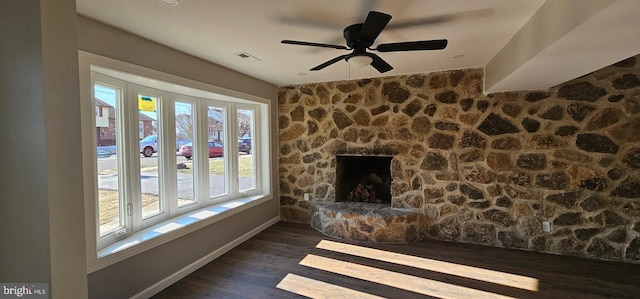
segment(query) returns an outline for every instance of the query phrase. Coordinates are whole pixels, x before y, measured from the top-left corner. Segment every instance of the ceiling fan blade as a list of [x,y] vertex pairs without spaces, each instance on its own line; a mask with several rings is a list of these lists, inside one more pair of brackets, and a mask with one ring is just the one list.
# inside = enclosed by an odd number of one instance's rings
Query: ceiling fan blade
[[390,21],[392,17],[390,15],[383,13],[374,11],[370,11],[363,25],[360,33],[358,36],[359,41],[368,45],[371,45]]
[[345,54],[347,55],[342,55],[332,59],[317,66],[309,70],[311,71],[315,71],[320,70],[337,62],[353,54]]
[[446,48],[448,41],[445,39],[440,39],[438,40],[416,41],[409,42],[389,43],[385,44],[381,44],[377,46],[376,50],[380,52],[405,51],[433,50],[440,50]]
[[480,9],[476,10],[439,15],[400,21],[397,20],[387,26],[385,30],[391,30],[402,29],[416,26],[435,25],[441,24],[449,22],[460,21],[468,19],[478,18],[490,16],[492,13],[492,9]]
[[348,50],[350,49],[345,46],[328,44],[321,43],[307,42],[302,41],[286,40],[282,40],[281,43],[286,44],[299,45],[308,46],[321,47],[337,49]]
[[365,54],[373,59],[371,63],[371,67],[372,65],[378,72],[383,73],[384,73],[393,69],[394,68],[390,65],[380,57],[378,55],[371,53],[367,53]]
[[280,22],[288,25],[309,27],[319,29],[317,28],[335,31],[339,30],[343,27],[336,24],[340,22],[340,20],[328,20],[326,16],[328,13],[319,14],[316,10],[312,14],[311,12],[307,13],[302,12],[299,16],[295,17],[291,16],[279,16],[275,19]]

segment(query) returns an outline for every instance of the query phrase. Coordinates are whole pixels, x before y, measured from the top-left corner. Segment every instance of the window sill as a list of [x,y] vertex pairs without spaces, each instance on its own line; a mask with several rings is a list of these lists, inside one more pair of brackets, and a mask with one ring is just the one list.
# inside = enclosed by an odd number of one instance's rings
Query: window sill
[[139,231],[128,236],[97,251],[97,257],[93,262],[89,262],[89,273],[93,272],[128,258],[165,243],[236,214],[267,201],[272,198],[268,195],[257,195],[225,202],[194,211],[175,217]]

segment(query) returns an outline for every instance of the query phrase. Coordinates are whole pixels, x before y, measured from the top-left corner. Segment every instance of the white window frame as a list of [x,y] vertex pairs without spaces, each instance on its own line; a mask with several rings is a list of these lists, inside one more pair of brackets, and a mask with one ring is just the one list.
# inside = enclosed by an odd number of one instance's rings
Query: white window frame
[[[259,111],[252,106],[244,105],[240,104],[236,104],[234,107],[234,111],[233,115],[237,117],[238,110],[248,110],[252,111],[252,117],[253,115],[252,124],[251,135],[252,148],[251,150],[253,154],[251,156],[252,162],[254,166],[254,175],[252,179],[253,181],[253,188],[244,190],[240,190],[238,185],[239,192],[243,195],[251,195],[255,194],[259,190],[261,190],[261,186],[259,180],[256,179],[257,174],[261,172],[260,165],[257,163],[256,158],[260,152],[260,141],[258,135],[262,134],[256,134],[256,123],[259,123],[261,117]],[[237,123],[237,119],[236,119],[234,123]],[[237,177],[237,182],[239,179]],[[237,136],[238,134],[234,135]]]
[[[200,190],[201,184],[198,179],[201,175],[201,166],[199,166],[195,159],[192,158],[192,163],[193,167],[192,171],[194,180],[192,188],[193,188],[194,202],[179,207],[177,200],[171,200],[169,203],[169,211],[176,211],[171,216],[176,216],[200,208],[202,205],[201,199],[202,195]],[[175,106],[176,102],[190,104],[191,106],[191,110],[193,130],[192,137],[192,144],[199,144],[198,140],[202,139],[198,135],[199,131],[201,131],[197,125],[200,116],[198,116],[197,109],[200,102],[198,99],[189,96],[181,95],[178,97],[174,97],[169,105],[171,106],[172,124],[176,123],[175,114]],[[167,184],[171,184],[170,187],[177,189],[177,174],[167,178]],[[173,144],[177,144],[177,140],[173,140]],[[171,194],[170,196],[175,196],[177,199],[177,194]],[[174,139],[176,134],[172,134]]]
[[[131,117],[128,119],[133,127],[140,122],[140,113],[137,100],[139,95],[149,96],[156,99],[157,129],[157,139],[158,179],[159,212],[155,214],[143,217],[142,212],[141,187],[141,167],[140,162],[141,156],[139,152],[139,136],[128,130],[128,143],[132,148],[126,151],[131,154],[127,156],[125,161],[129,167],[125,170],[131,172],[133,188],[131,193],[132,217],[132,233],[167,219],[171,218],[171,211],[169,211],[170,191],[167,187],[168,179],[171,175],[171,170],[175,171],[175,168],[171,169],[166,165],[176,165],[175,155],[167,154],[176,151],[167,145],[171,145],[171,133],[166,129],[166,125],[160,125],[168,122],[171,117],[166,110],[174,111],[166,101],[168,96],[166,92],[137,84],[128,83],[127,109],[131,113]],[[175,135],[173,138],[175,145]]]
[[[79,50],[82,103],[83,161],[85,177],[94,179],[85,180],[85,219],[87,230],[88,271],[92,272],[176,238],[269,200],[274,200],[270,188],[271,184],[269,150],[259,144],[259,136],[264,135],[264,143],[268,140],[270,123],[268,117],[271,104],[270,100],[179,77],[85,52]],[[194,174],[196,178],[194,194],[196,203],[177,207],[177,186],[176,167],[165,167],[177,163],[176,155],[166,154],[159,156],[160,195],[163,200],[164,212],[146,219],[141,218],[140,185],[139,121],[137,107],[137,97],[138,93],[157,97],[159,152],[174,153],[176,144],[175,123],[175,102],[188,102],[193,104],[196,129],[194,133],[194,162]],[[131,201],[121,206],[121,213],[125,212],[123,223],[126,228],[125,235],[120,228],[100,237],[97,198],[95,107],[93,86],[95,78],[101,85],[124,87],[121,109],[128,111],[122,115],[120,128],[126,133],[116,134],[127,140],[118,140],[119,162],[119,192],[125,192],[124,198]],[[208,181],[203,179],[208,172],[208,127],[206,110],[208,106],[223,107],[225,112],[224,144],[226,195],[210,198]],[[252,146],[255,188],[242,193],[238,189],[237,159],[238,155],[236,117],[237,109],[246,109],[254,111]],[[132,205],[133,214],[128,217],[126,209],[128,203]],[[101,74],[92,75],[92,68]],[[133,78],[139,78],[137,82],[128,81]],[[198,156],[207,157],[201,160]]]
[[[200,142],[196,152],[199,156],[194,156],[194,166],[198,171],[198,183],[199,185],[198,190],[206,204],[213,204],[210,192],[209,167],[207,156],[208,156],[209,127],[208,120],[208,107],[213,106],[218,107],[223,109],[223,119],[224,117],[223,127],[225,131],[229,120],[227,113],[229,105],[213,101],[199,102],[197,112],[198,114],[196,127],[203,128],[197,134],[197,138],[206,142]],[[224,182],[227,184],[224,193],[215,197],[220,202],[226,201],[230,197],[228,184],[229,178],[228,170],[230,165],[228,159],[225,158],[234,154],[229,148],[229,147],[226,141],[224,144],[224,154],[225,152],[224,167],[225,171],[224,176]],[[222,139],[226,140],[228,136],[224,131]]]
[[[95,93],[94,88],[96,82],[100,85],[117,90],[116,107],[114,107],[116,131],[122,132],[125,122],[124,120],[126,108],[124,102],[126,95],[126,82],[105,76],[98,76],[91,79],[91,95],[93,100]],[[95,216],[94,221],[96,228],[95,232],[97,239],[96,243],[100,246],[105,246],[108,242],[108,240],[114,238],[115,234],[127,229],[131,224],[131,220],[128,216],[128,203],[123,199],[127,197],[123,194],[124,188],[118,188],[118,197],[120,201],[119,208],[119,217],[120,223],[117,227],[108,231],[100,235],[99,226],[99,217]],[[121,133],[116,133],[115,136],[117,146],[116,151],[118,170],[118,186],[124,186],[129,180],[128,174],[122,172],[126,163],[123,159],[126,148],[122,146],[125,142]],[[98,181],[97,176],[94,174],[92,183],[97,187]],[[96,124],[95,118],[91,118],[91,128],[95,128]],[[98,199],[98,188],[93,190],[94,198]],[[93,147],[97,146],[97,140],[93,135]],[[91,165],[95,167],[97,160],[92,160]],[[95,212],[98,213],[98,207],[96,204]],[[86,138],[83,138],[83,142],[86,142]]]

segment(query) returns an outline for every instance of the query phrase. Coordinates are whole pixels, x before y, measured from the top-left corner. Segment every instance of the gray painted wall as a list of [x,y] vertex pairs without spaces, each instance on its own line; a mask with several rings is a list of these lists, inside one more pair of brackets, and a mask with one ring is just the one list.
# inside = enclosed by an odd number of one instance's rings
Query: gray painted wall
[[79,158],[69,155],[69,149],[81,148],[80,131],[80,101],[78,79],[78,60],[76,35],[75,0],[25,0],[21,1],[1,0],[0,5],[0,130],[2,134],[0,150],[2,177],[0,181],[0,198],[2,205],[0,212],[0,282],[33,283],[48,283],[53,298],[83,298],[87,296],[86,256],[85,251],[82,165]]
[[[89,298],[124,298],[132,296],[185,267],[217,249],[279,215],[279,207],[276,179],[270,189],[274,192],[274,199],[199,230],[130,258],[94,272],[88,275]],[[172,49],[84,17],[78,15],[78,49],[198,81],[270,99],[273,105],[270,117],[272,128],[277,129],[276,86],[253,78]],[[273,166],[277,152],[277,143],[273,142],[271,150]],[[274,166],[272,177],[277,177],[277,170]],[[272,132],[269,139],[274,140],[276,135]]]

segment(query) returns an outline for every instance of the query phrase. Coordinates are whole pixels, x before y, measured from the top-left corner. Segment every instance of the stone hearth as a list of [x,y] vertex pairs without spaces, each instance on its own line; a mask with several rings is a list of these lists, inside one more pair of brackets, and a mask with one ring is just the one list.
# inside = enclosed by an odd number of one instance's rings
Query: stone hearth
[[383,204],[351,202],[315,202],[311,204],[312,210],[311,226],[324,234],[333,237],[361,241],[384,243],[407,243],[421,240],[419,232],[420,228],[421,214],[415,210],[405,209],[395,209]]

